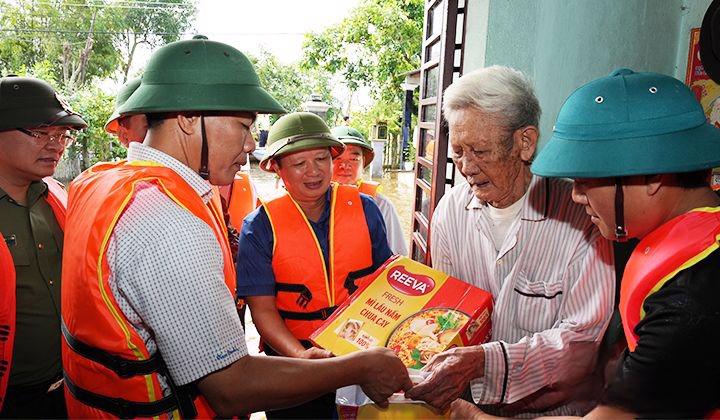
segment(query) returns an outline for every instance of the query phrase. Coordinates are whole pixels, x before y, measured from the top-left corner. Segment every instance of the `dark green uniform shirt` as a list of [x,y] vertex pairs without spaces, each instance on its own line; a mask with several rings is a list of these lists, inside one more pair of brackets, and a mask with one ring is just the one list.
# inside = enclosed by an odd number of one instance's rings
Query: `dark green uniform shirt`
[[12,362],[9,381],[9,386],[22,386],[33,385],[53,379],[61,373],[60,330],[60,294],[61,256],[63,244],[63,234],[50,206],[44,198],[48,193],[47,185],[41,181],[31,183],[27,195],[27,206],[20,205],[0,188],[0,230],[12,255],[16,272],[16,328]]

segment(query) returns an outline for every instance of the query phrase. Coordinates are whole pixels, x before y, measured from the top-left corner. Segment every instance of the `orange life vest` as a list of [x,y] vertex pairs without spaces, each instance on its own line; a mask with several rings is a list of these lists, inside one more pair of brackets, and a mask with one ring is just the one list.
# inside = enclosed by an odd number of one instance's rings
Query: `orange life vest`
[[[151,356],[143,340],[119,308],[108,282],[110,271],[106,257],[107,246],[115,225],[133,197],[138,183],[152,183],[175,202],[211,227],[223,252],[225,281],[230,293],[234,296],[235,284],[235,273],[225,231],[222,227],[222,219],[180,176],[170,169],[151,162],[121,162],[95,165],[71,184],[63,261],[62,307],[63,355],[67,410],[71,418],[153,417],[178,410],[183,417],[210,417],[214,415],[208,403],[200,396],[196,396],[174,387],[158,352]],[[159,380],[158,372],[163,373],[170,383],[171,393],[164,397]]]
[[211,186],[212,193],[211,198],[208,204],[209,207],[216,218],[225,232],[227,232],[227,225],[225,221],[223,206],[219,188],[215,185]]
[[[240,172],[236,172],[233,183],[229,185],[220,187],[213,186],[213,194],[211,203],[214,211],[221,216],[223,228],[227,231],[228,238],[230,242],[233,255],[237,254],[238,238],[238,231],[241,230],[243,218],[260,205],[249,175]],[[244,320],[245,312],[245,303],[244,299],[236,297],[236,305],[243,327],[245,326]],[[223,201],[221,194],[229,198],[223,207]]]
[[358,188],[360,192],[368,195],[375,198],[379,191],[380,184],[376,182],[372,181],[361,180],[358,184]]
[[[11,371],[15,332],[16,312],[16,273],[14,267],[14,262],[10,250],[0,232],[0,411],[2,409]],[[64,229],[67,198],[67,194],[62,184],[50,177],[43,180],[48,186],[48,194],[45,199],[50,206],[61,229]]]
[[248,174],[238,172],[235,176],[230,192],[228,207],[230,222],[231,226],[238,230],[241,230],[243,219],[258,206],[258,200],[252,183]]
[[635,328],[645,315],[643,307],[646,298],[657,291],[680,271],[695,265],[717,249],[720,238],[720,207],[697,209],[676,217],[654,230],[639,242],[626,265],[621,286],[620,301],[620,310],[623,327],[630,351],[634,351],[637,345],[638,337],[635,332]]
[[330,202],[329,261],[325,260],[317,238],[301,208],[288,194],[267,202],[264,206],[272,226],[274,238],[272,267],[276,282],[277,292],[276,305],[290,332],[300,340],[308,340],[311,333],[321,325],[339,304],[343,303],[356,288],[352,273],[361,272],[355,276],[369,274],[373,262],[370,235],[358,189],[353,186],[339,186],[333,182]]

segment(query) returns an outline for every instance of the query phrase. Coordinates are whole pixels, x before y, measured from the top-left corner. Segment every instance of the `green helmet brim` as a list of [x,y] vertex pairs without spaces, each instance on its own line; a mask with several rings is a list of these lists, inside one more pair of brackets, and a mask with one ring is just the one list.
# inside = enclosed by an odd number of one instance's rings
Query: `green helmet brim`
[[59,95],[47,82],[36,78],[26,77],[9,76],[0,78],[0,130],[11,130],[17,128],[28,128],[53,126],[68,127],[75,129],[82,129],[88,125],[81,116],[72,109],[66,100]]
[[331,153],[332,158],[335,158],[343,153],[345,145],[332,136],[328,134],[316,136],[310,135],[306,136],[296,141],[292,141],[295,136],[275,142],[267,148],[267,154],[259,164],[259,167],[266,172],[273,172],[270,167],[271,160],[291,153],[313,149],[324,148],[329,148]]
[[143,83],[117,111],[121,115],[192,111],[220,111],[255,112],[263,114],[277,114],[287,112],[271,95],[259,86],[231,84],[226,85],[210,84],[187,84],[171,86],[160,84],[147,84]]
[[346,145],[352,145],[360,147],[363,151],[364,167],[368,167],[374,158],[374,151],[372,147],[368,145],[364,140],[358,139],[354,137],[341,137],[340,140]]
[[119,127],[119,123],[118,121],[120,117],[120,115],[116,110],[109,118],[104,126],[104,130],[108,133],[114,135],[118,133]]
[[531,167],[532,172],[537,175],[547,177],[578,178],[600,178],[624,176],[691,172],[720,166],[720,130],[706,123],[696,127],[676,132],[644,137],[622,138],[612,138],[600,141],[593,141],[562,138],[555,133],[538,155]]
[[65,113],[65,115],[60,117],[48,125],[53,126],[70,127],[74,129],[82,129],[87,128],[88,124],[82,117],[77,114],[71,114]]
[[[70,127],[74,129],[83,129],[89,125],[79,115],[61,110],[59,111],[54,108],[34,108],[32,114],[25,109],[13,110],[6,111],[4,115],[5,120],[12,121],[12,127],[8,126],[0,127],[0,129],[12,129],[17,127],[26,128],[30,128],[46,126],[61,126]],[[38,115],[43,117],[38,119]]]
[[119,130],[119,123],[120,113],[116,110],[122,106],[141,84],[141,78],[136,78],[129,81],[124,85],[121,88],[116,96],[114,110],[104,126],[104,130],[110,134],[116,135]]

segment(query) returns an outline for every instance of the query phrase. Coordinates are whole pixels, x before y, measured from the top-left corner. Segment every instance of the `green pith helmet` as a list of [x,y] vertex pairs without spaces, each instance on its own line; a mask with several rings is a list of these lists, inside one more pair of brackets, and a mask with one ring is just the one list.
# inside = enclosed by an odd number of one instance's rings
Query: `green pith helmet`
[[720,131],[707,123],[703,110],[692,92],[681,82],[671,77],[654,73],[637,73],[628,69],[619,69],[611,74],[582,86],[569,96],[560,110],[552,137],[538,155],[532,166],[532,172],[542,177],[597,178],[688,172],[720,166]]
[[332,134],[346,145],[355,145],[362,148],[364,161],[364,167],[367,167],[372,161],[374,157],[374,151],[372,146],[369,141],[365,139],[359,131],[349,126],[338,126],[332,129]]
[[269,130],[267,142],[267,154],[260,163],[260,168],[271,173],[270,164],[273,159],[294,152],[316,148],[329,147],[333,158],[343,153],[345,145],[336,138],[322,118],[310,112],[296,112],[284,116],[277,120]]
[[142,114],[184,111],[243,111],[263,113],[282,113],[286,112],[274,98],[260,86],[259,80],[251,63],[244,54],[227,44],[211,41],[201,35],[189,40],[177,41],[164,46],[153,53],[147,65],[138,88],[118,110],[119,114]]
[[32,128],[46,126],[64,126],[79,129],[86,128],[87,124],[78,113],[74,112],[63,98],[45,81],[35,78],[10,76],[0,78],[0,131],[18,128]]
[[121,107],[139,86],[141,82],[140,77],[129,81],[123,85],[117,94],[115,101],[114,111],[109,118],[104,127],[105,131],[111,134],[117,134],[119,127],[118,121],[121,115],[118,112],[119,107]]

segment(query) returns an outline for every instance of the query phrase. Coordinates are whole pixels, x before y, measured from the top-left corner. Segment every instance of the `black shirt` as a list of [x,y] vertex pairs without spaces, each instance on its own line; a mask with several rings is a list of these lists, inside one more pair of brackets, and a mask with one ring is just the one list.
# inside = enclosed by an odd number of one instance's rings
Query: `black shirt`
[[720,407],[720,250],[715,250],[706,258],[689,268],[680,272],[659,290],[647,298],[643,306],[646,315],[636,326],[635,331],[639,338],[635,352],[625,351],[615,378],[609,383],[604,399],[604,404],[625,409],[644,417],[703,418],[709,411]]

